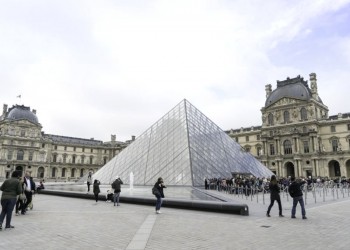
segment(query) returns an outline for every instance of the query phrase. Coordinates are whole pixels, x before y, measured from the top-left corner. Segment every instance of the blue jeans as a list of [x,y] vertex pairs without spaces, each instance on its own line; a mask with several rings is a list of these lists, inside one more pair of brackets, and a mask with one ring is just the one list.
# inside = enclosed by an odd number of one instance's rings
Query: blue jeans
[[306,215],[306,213],[304,203],[303,196],[299,196],[297,197],[293,197],[293,205],[291,215],[294,216],[295,216],[296,211],[296,207],[299,201],[301,208],[302,216],[305,217]]
[[156,198],[157,198],[156,205],[156,211],[160,210],[162,203],[162,197],[159,195],[157,195]]
[[118,193],[114,193],[113,199],[114,203],[115,206],[116,203],[116,201],[119,206],[119,200],[120,192],[116,192]]
[[1,201],[2,211],[1,210],[0,220],[0,224],[1,226],[3,222],[6,215],[6,226],[4,227],[10,227],[11,223],[12,213],[16,203],[17,199],[16,198],[12,198],[10,199],[6,199]]

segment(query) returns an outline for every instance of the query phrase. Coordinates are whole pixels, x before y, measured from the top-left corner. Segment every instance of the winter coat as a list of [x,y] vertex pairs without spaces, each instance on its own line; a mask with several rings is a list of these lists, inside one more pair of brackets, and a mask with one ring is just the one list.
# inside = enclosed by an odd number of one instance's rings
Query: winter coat
[[279,196],[280,190],[280,188],[277,182],[270,182],[269,185],[270,194],[271,200],[276,200],[280,199],[280,194]]
[[20,194],[22,193],[22,187],[20,182],[18,178],[11,178],[6,180],[5,180],[1,186],[0,189],[2,192],[1,200],[5,200],[15,198]]
[[121,192],[121,184],[123,184],[122,180],[119,178],[115,180],[112,184],[112,188],[114,189],[114,193],[118,193]]
[[166,187],[163,182],[159,182],[157,181],[154,186],[155,187],[157,188],[159,192],[161,197],[164,198],[165,198],[164,194],[163,189],[166,188]]
[[303,196],[303,193],[301,187],[304,183],[305,185],[305,181],[301,182],[297,182],[295,181],[290,184],[292,185],[290,185],[288,190],[290,195],[294,198],[294,197],[298,197]]

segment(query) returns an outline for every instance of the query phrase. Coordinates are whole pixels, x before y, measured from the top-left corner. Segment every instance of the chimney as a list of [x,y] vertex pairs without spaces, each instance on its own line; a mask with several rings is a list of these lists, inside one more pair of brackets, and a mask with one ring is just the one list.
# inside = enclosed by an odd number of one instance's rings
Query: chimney
[[310,76],[311,89],[312,97],[315,99],[319,98],[318,97],[317,85],[317,81],[316,74],[314,73],[310,73],[309,77]]
[[4,104],[3,107],[3,116],[5,116],[7,112],[8,105],[6,104]]
[[268,98],[272,91],[272,85],[271,84],[267,84],[266,86],[265,84],[266,98]]
[[36,110],[34,109],[31,111],[35,114],[36,114]]
[[114,142],[116,141],[116,135],[111,135],[111,141]]
[[136,138],[133,134],[132,139],[132,141],[135,141],[135,137]]

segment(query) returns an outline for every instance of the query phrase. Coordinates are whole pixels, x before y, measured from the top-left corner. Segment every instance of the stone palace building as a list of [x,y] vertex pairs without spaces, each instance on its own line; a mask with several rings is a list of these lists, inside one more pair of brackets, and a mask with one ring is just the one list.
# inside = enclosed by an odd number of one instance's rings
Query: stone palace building
[[300,76],[282,81],[277,81],[277,88],[273,90],[270,84],[265,86],[266,96],[265,106],[261,108],[262,118],[262,125],[225,131],[241,145],[245,150],[250,152],[266,166],[278,176],[301,176],[306,177],[310,176],[317,177],[317,176],[334,178],[341,177],[350,177],[350,113],[331,115],[330,117],[328,108],[323,102],[318,93],[317,81],[315,73],[310,73],[310,85]]
[[116,141],[116,136],[112,134],[110,142],[103,142],[99,140],[77,138],[57,135],[47,134],[42,131],[42,126],[39,122],[36,114],[36,110],[30,110],[30,108],[22,105],[15,105],[8,109],[8,106],[4,103],[2,115],[0,117],[0,181],[11,176],[11,174],[15,169],[23,172],[28,170],[35,179],[43,179],[51,181],[74,181],[79,179],[89,172],[95,172],[123,149],[131,142],[136,139],[133,135],[130,141],[124,142]]

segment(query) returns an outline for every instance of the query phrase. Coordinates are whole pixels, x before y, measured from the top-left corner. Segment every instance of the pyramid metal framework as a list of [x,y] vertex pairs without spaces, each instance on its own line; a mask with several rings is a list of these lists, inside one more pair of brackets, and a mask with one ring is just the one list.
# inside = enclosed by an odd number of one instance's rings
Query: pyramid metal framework
[[167,185],[190,186],[203,186],[205,178],[231,177],[233,173],[243,173],[252,175],[258,177],[267,177],[272,175],[273,173],[247,152],[234,140],[196,108],[191,103],[184,99],[165,115],[141,135],[125,149],[111,160],[93,175],[93,179],[98,179],[101,183],[108,184],[114,181],[116,176],[120,176],[125,184],[129,183],[131,171],[133,174],[133,185],[154,185],[158,177],[162,177]]

